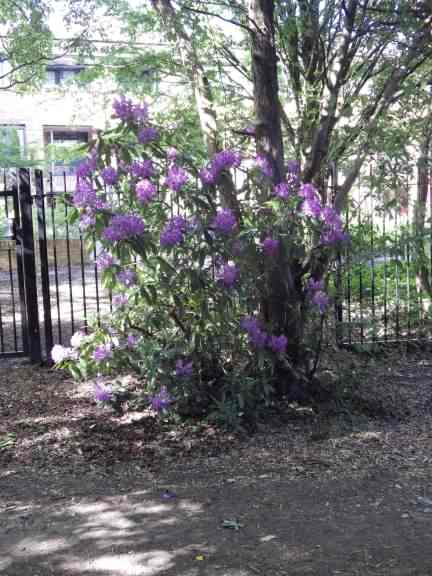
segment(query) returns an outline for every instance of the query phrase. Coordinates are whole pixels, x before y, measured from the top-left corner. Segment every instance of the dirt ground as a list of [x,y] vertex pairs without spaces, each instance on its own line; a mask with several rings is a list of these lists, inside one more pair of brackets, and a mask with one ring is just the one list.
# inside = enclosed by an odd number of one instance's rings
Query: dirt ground
[[95,406],[89,386],[72,382],[58,372],[0,360],[0,573],[9,576],[87,575],[102,576],[266,576],[317,575],[432,576],[432,354],[394,355],[378,359],[340,355],[337,365],[341,371],[340,393],[346,400],[327,406],[320,416],[307,408],[292,406],[266,423],[251,437],[224,433],[213,427],[190,423],[180,428],[131,411],[119,418]]

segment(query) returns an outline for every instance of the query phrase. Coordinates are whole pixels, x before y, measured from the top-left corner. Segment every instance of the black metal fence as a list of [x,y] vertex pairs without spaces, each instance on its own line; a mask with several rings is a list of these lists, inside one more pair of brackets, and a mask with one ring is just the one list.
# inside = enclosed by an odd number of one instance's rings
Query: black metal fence
[[[0,357],[23,355],[37,362],[47,356],[53,345],[57,343],[68,345],[71,335],[77,330],[86,326],[91,317],[99,317],[111,310],[110,295],[103,289],[95,262],[96,247],[90,255],[85,248],[78,224],[68,224],[68,205],[60,200],[64,193],[74,191],[74,177],[45,175],[39,170],[20,169],[16,171],[4,171],[0,185]],[[351,241],[339,254],[330,276],[329,288],[334,304],[334,314],[329,315],[328,328],[339,344],[348,344],[429,339],[432,335],[432,293],[431,289],[432,245],[431,225],[432,205],[429,179],[408,178],[405,184],[397,189],[384,189],[371,171],[370,175],[359,180],[352,194],[350,205],[344,216]],[[419,185],[423,192],[423,215],[418,217]]]

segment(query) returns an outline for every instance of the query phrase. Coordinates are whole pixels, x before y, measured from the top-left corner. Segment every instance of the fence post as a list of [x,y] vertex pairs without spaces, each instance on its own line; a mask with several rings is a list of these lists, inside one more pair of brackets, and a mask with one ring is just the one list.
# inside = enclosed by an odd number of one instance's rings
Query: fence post
[[45,204],[43,177],[43,172],[40,170],[35,170],[35,182],[38,230],[38,236],[42,294],[44,317],[44,327],[46,351],[46,357],[50,363],[50,353],[53,346],[53,333],[50,294],[49,267],[47,241]]
[[[335,299],[335,331],[336,343],[339,347],[343,341],[343,301],[342,278],[342,259],[340,246],[339,248],[338,246],[336,260],[336,271],[335,286],[336,290]],[[338,172],[336,162],[332,162],[330,169],[331,170],[332,192],[332,205],[334,205],[334,201],[338,190]]]
[[19,174],[18,197],[20,207],[21,219],[21,228],[23,255],[24,281],[28,335],[28,348],[30,359],[34,364],[42,361],[39,325],[36,270],[34,243],[30,173],[29,169],[19,168]]

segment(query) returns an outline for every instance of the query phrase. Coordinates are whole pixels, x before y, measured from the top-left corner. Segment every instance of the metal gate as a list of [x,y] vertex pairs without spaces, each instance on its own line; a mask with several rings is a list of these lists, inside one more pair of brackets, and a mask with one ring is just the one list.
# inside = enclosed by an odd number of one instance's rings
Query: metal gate
[[3,218],[0,234],[0,357],[10,357],[29,356],[32,361],[37,362],[41,360],[41,353],[37,297],[35,258],[33,236],[31,185],[30,184],[30,171],[26,169],[19,169],[15,171],[4,171],[0,189],[0,202]]

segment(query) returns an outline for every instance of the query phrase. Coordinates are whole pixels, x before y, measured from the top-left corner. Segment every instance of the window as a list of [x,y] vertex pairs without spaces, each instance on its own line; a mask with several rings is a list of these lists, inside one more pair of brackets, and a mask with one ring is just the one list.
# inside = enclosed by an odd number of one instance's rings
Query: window
[[84,144],[88,144],[90,137],[91,127],[74,127],[54,126],[52,127],[44,127],[44,140],[47,151],[47,155],[51,164],[51,170],[54,175],[63,175],[63,173],[70,175],[74,174],[76,165],[80,162],[83,155],[79,148]]
[[25,141],[25,125],[0,124],[0,166],[2,167],[18,165],[25,155],[26,142]]
[[61,86],[68,80],[75,77],[77,75],[84,69],[84,66],[75,65],[57,64],[50,65],[46,67],[47,76],[47,84],[50,86]]

